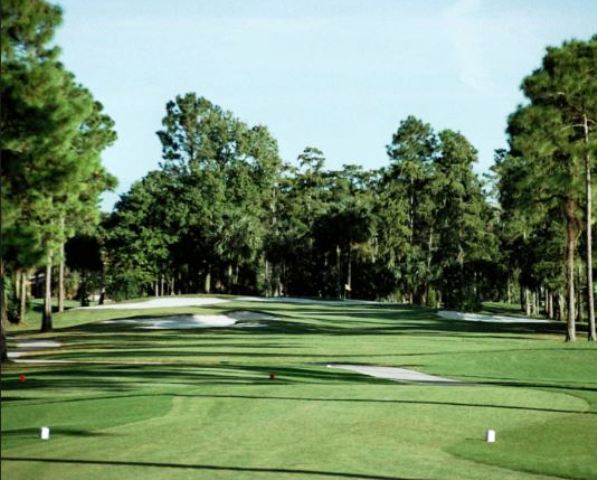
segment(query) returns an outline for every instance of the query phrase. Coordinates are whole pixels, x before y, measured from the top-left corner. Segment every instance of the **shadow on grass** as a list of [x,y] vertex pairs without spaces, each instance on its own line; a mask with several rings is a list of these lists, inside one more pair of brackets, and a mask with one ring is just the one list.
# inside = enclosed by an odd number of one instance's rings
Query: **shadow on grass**
[[[80,388],[84,389],[99,388],[116,392],[126,392],[135,390],[142,386],[171,385],[244,385],[310,383],[315,384],[345,383],[352,384],[389,384],[389,380],[348,372],[339,372],[324,368],[276,367],[226,364],[221,366],[205,366],[190,364],[178,364],[174,365],[80,365],[75,367],[50,369],[28,372],[27,383],[20,383],[17,374],[12,375],[2,374],[2,388],[5,392],[30,391],[41,388]],[[272,371],[276,372],[277,378],[273,382],[269,377]]]
[[[180,398],[203,399],[244,400],[267,401],[314,402],[319,403],[347,403],[430,406],[465,408],[482,408],[533,412],[567,414],[592,415],[597,415],[597,411],[540,407],[515,405],[503,405],[488,403],[479,403],[444,401],[391,399],[360,398],[299,397],[293,396],[259,395],[217,394],[151,393],[151,394],[112,395],[83,398],[71,398],[55,400],[31,402],[15,406],[23,406],[78,403],[92,401],[130,398],[149,399],[157,397],[171,397]],[[22,429],[30,433],[32,429]]]
[[[117,434],[106,432],[101,432],[85,430],[67,427],[53,427],[51,431],[51,437],[62,436],[86,437],[113,436]],[[22,429],[2,430],[2,436],[7,439],[22,438],[35,438],[39,433],[39,428],[24,428]]]
[[[488,337],[522,339],[538,339],[533,334],[565,334],[565,323],[513,323],[507,324],[463,321],[443,319],[436,316],[436,310],[414,306],[391,304],[387,305],[379,304],[369,306],[360,304],[335,305],[263,304],[258,309],[247,306],[244,310],[278,316],[279,320],[262,320],[266,327],[253,329],[222,328],[217,330],[220,335],[233,333],[238,336],[243,336],[253,338],[260,335],[304,335],[315,334],[348,336],[365,335],[461,335],[465,337],[482,335]],[[152,312],[98,311],[97,321],[59,329],[69,333],[99,333],[111,334],[123,332],[133,332],[154,340],[158,337],[177,337],[212,333],[217,329],[162,330],[151,332],[139,329],[134,325],[101,323],[102,320],[132,320],[177,315],[190,315],[205,311],[217,314],[224,314],[242,309],[236,304],[233,308],[220,305],[203,306],[200,310],[191,308],[184,310],[176,309],[176,313],[167,313],[163,311]],[[36,333],[35,330],[23,330],[19,334]],[[580,326],[579,335],[584,327]]]
[[287,474],[305,476],[313,476],[313,475],[356,479],[377,480],[422,480],[413,478],[384,476],[358,473],[336,472],[314,470],[277,468],[229,466],[198,464],[151,462],[127,461],[103,460],[71,459],[34,458],[7,456],[2,456],[1,461],[26,462],[36,462],[65,464],[126,467],[145,467],[218,471],[243,472],[280,474]]
[[263,396],[237,395],[196,394],[175,394],[176,397],[224,398],[229,399],[273,400],[305,401],[314,402],[340,402],[373,403],[392,404],[415,405],[483,408],[514,410],[530,411],[537,412],[591,415],[597,415],[597,412],[547,408],[489,404],[480,404],[456,402],[432,401],[404,400],[373,399],[359,398],[327,398],[293,397]]

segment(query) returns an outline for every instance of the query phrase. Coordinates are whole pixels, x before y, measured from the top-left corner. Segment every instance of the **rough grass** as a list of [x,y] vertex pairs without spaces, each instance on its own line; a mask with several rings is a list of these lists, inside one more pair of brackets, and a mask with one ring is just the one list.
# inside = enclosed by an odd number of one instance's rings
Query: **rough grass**
[[[134,478],[178,479],[194,478],[227,479],[535,479],[550,476],[584,479],[597,478],[597,349],[584,341],[565,345],[561,325],[485,324],[438,319],[431,310],[394,305],[296,305],[246,302],[154,311],[69,311],[55,317],[56,331],[41,336],[33,331],[34,320],[11,334],[19,338],[53,338],[64,342],[64,348],[31,354],[40,358],[65,359],[73,363],[61,365],[8,364],[2,368],[2,477],[12,479],[111,479]],[[127,325],[101,324],[100,320],[177,313],[215,313],[238,309],[263,311],[282,318],[261,329],[137,330]],[[397,383],[324,367],[326,363],[339,362],[398,366],[462,380],[462,385],[443,386]],[[51,441],[40,441],[35,433],[42,424],[52,427]],[[497,444],[488,445],[483,440],[486,428],[497,429]],[[24,384],[17,380],[21,372],[28,377]]]

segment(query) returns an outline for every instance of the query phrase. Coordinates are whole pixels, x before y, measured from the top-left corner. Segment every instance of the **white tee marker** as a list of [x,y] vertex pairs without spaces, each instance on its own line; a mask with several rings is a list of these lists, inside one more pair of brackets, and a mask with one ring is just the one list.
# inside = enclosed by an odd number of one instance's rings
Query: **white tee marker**
[[48,427],[41,427],[40,430],[40,439],[45,440],[49,440],[50,436],[50,428]]
[[486,442],[489,443],[495,443],[496,439],[496,434],[495,430],[489,429],[486,433]]

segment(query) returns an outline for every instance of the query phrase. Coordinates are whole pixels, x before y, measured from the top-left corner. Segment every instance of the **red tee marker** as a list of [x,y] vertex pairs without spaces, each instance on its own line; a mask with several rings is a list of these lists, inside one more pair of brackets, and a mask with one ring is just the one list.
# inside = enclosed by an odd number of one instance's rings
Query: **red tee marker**
[[272,372],[269,376],[270,380],[275,380],[276,378],[276,374]]
[[21,374],[20,376],[19,374],[19,381],[20,383],[24,383],[26,382],[26,378],[25,375]]

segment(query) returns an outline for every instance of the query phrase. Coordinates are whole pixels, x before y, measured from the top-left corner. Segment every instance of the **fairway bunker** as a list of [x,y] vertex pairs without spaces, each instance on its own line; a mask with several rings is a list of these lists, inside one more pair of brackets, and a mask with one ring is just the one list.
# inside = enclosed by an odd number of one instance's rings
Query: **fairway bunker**
[[134,325],[136,328],[148,330],[183,329],[212,328],[258,328],[267,326],[259,320],[278,320],[278,318],[261,312],[243,311],[236,311],[218,315],[210,315],[192,314],[130,319],[108,320],[101,323],[107,324],[123,324]]
[[343,364],[327,364],[327,368],[335,368],[353,371],[364,375],[396,381],[435,384],[456,384],[459,383],[455,380],[426,374],[413,370],[395,367],[389,367]]
[[297,297],[268,297],[246,296],[235,298],[236,301],[249,302],[260,302],[281,303],[294,304],[317,305],[340,306],[369,304],[373,305],[382,303],[381,302],[365,300],[351,299],[337,300],[317,299]]
[[548,320],[534,319],[523,317],[512,317],[501,315],[468,313],[453,311],[440,311],[436,314],[442,318],[453,320],[459,320],[473,322],[481,322],[513,324],[522,323],[551,323],[552,321]]
[[23,340],[16,343],[14,350],[8,352],[8,357],[12,359],[13,358],[18,358],[28,353],[47,350],[60,347],[62,345],[60,342],[52,340]]
[[171,308],[213,305],[235,301],[244,302],[264,302],[313,305],[311,304],[324,305],[345,305],[376,304],[380,302],[371,301],[346,299],[348,300],[331,300],[315,299],[295,297],[264,297],[248,296],[224,298],[212,297],[180,297],[172,296],[168,297],[155,298],[148,300],[126,303],[115,303],[85,307],[77,307],[81,308],[99,310],[122,310],[145,309]]
[[115,309],[119,310],[138,309],[168,308],[213,305],[228,302],[231,300],[214,297],[162,297],[145,301],[125,303],[120,303],[92,306],[83,308],[90,309]]
[[48,360],[21,358],[27,354],[45,351],[63,346],[62,343],[54,340],[23,340],[16,343],[15,349],[8,352],[8,358],[16,363],[54,363],[52,362],[60,363],[67,362],[62,360]]

